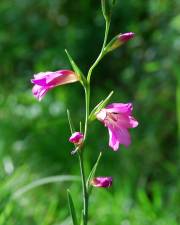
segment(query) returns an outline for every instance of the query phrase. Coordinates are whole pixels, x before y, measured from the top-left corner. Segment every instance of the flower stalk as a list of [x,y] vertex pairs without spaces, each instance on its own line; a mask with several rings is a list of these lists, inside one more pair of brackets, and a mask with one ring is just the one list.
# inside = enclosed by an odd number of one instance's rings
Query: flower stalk
[[[91,193],[92,187],[101,188],[109,188],[112,184],[112,177],[103,176],[95,177],[96,170],[98,166],[102,154],[101,152],[89,175],[86,178],[84,163],[84,155],[89,123],[95,119],[100,120],[108,129],[110,137],[109,140],[109,146],[115,151],[119,150],[119,145],[122,144],[127,147],[131,141],[130,135],[128,131],[129,128],[134,128],[139,125],[132,115],[132,111],[133,107],[131,103],[126,104],[122,103],[113,103],[106,106],[112,95],[113,91],[103,100],[93,108],[90,114],[90,95],[91,89],[90,85],[91,81],[91,76],[95,68],[106,54],[118,47],[134,36],[134,33],[130,32],[117,36],[107,44],[110,25],[112,8],[115,4],[115,0],[110,1],[101,0],[103,13],[105,20],[105,29],[104,38],[101,50],[97,58],[87,72],[87,77],[83,74],[66,49],[65,51],[73,70],[60,70],[53,72],[46,72],[35,74],[33,79],[30,81],[34,84],[33,91],[34,96],[40,101],[46,94],[50,90],[57,86],[76,82],[80,82],[84,88],[85,100],[85,116],[82,130],[81,123],[79,131],[75,131],[69,110],[67,110],[67,114],[71,132],[70,142],[74,144],[75,149],[70,153],[78,156],[80,171],[82,187],[83,208],[81,225],[88,225],[88,216],[89,198]],[[73,200],[70,192],[68,189],[67,193],[70,211],[72,219],[73,225],[79,225],[78,219]]]
[[89,198],[87,189],[86,184],[86,179],[85,175],[84,164],[83,151],[82,151],[78,153],[79,163],[80,167],[81,179],[82,183],[83,197],[83,225],[87,225],[88,221],[88,200]]
[[[86,110],[85,114],[84,133],[84,141],[86,141],[88,128],[88,123],[90,108],[90,81],[92,73],[94,69],[98,64],[103,57],[104,55],[104,49],[106,45],[108,35],[110,24],[110,20],[106,21],[106,26],[104,39],[102,48],[100,53],[93,65],[90,68],[88,72],[86,85],[84,86],[85,96],[85,110]],[[78,154],[80,168],[82,184],[83,194],[83,225],[87,225],[88,221],[88,203],[89,195],[88,190],[86,184],[86,179],[84,167],[83,149],[81,149],[81,150]]]
[[94,69],[98,64],[104,56],[105,54],[105,48],[107,41],[109,31],[110,25],[111,20],[109,19],[110,20],[106,20],[106,25],[104,39],[103,43],[102,48],[99,55],[93,64],[90,68],[88,72],[87,78],[87,82],[90,84],[91,75]]

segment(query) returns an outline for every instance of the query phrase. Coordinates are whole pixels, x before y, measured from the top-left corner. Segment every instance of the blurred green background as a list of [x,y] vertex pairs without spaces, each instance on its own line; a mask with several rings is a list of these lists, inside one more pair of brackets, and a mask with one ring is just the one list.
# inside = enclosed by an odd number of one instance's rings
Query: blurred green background
[[[69,108],[76,126],[83,120],[84,112],[84,103],[83,90],[79,84],[68,85],[59,87],[48,93],[41,103],[32,96],[30,80],[33,74],[42,71],[52,71],[71,68],[64,52],[66,47],[85,74],[101,49],[104,30],[104,22],[101,12],[100,1],[90,0],[81,0],[77,1],[69,0],[0,0],[0,7],[0,114],[0,225],[71,225],[66,198],[66,188],[71,189],[77,209],[81,210],[80,182],[59,182],[35,188],[13,199],[14,193],[24,186],[40,178],[56,175],[79,175],[78,161],[76,156],[71,156],[72,145],[67,142],[70,134],[65,110]],[[127,149],[121,146],[119,152],[114,152],[108,148],[108,132],[97,120],[90,126],[89,135],[89,142],[86,154],[86,170],[90,170],[100,151],[104,152],[98,171],[98,175],[105,176],[113,176],[114,180],[113,187],[107,190],[94,190],[90,203],[90,225],[177,225],[180,220],[180,184],[179,180],[180,120],[180,26],[180,0],[117,0],[113,15],[109,39],[121,32],[136,32],[136,37],[117,50],[105,57],[95,70],[92,79],[92,107],[109,94],[111,90],[115,91],[111,102],[134,102],[134,115],[140,123],[139,128],[131,130],[132,140],[132,145]]]

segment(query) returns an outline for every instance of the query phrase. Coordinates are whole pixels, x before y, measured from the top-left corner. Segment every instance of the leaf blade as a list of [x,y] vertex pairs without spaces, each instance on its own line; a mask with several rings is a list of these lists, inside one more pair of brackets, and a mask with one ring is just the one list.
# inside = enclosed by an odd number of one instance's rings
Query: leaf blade
[[73,223],[73,225],[79,225],[77,218],[75,209],[72,197],[69,188],[67,191],[68,202],[69,208]]

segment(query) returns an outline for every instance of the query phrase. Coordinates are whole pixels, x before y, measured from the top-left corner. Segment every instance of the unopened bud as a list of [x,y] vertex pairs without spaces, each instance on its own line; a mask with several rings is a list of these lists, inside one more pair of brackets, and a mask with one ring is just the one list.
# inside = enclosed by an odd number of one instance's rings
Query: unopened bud
[[132,32],[127,32],[129,33],[120,34],[114,37],[108,44],[105,49],[106,53],[115,49],[119,47],[126,42],[134,37],[135,34]]
[[106,188],[111,186],[112,184],[112,177],[96,177],[91,180],[91,185],[95,187],[99,187]]
[[83,134],[79,132],[74,132],[76,133],[73,133],[69,139],[70,142],[75,144],[78,145],[82,144],[82,143],[84,139],[84,135]]

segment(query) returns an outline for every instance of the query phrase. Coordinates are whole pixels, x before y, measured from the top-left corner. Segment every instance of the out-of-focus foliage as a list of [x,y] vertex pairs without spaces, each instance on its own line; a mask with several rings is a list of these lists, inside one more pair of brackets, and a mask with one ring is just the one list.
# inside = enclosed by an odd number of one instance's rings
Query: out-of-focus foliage
[[[66,195],[66,189],[70,186],[77,208],[81,209],[80,186],[79,182],[66,182],[46,185],[32,190],[15,199],[12,194],[32,181],[42,177],[60,174],[79,174],[77,159],[69,154],[74,147],[67,142],[70,133],[66,116],[66,107],[70,110],[77,128],[84,115],[83,94],[80,85],[76,84],[59,87],[53,90],[39,103],[32,97],[30,79],[34,73],[65,68],[71,68],[63,49],[67,48],[84,73],[93,62],[101,48],[104,29],[104,22],[99,1],[85,0],[74,1],[70,0],[0,0],[0,57],[1,61],[0,72],[0,179],[0,225],[60,225],[71,224],[69,216]],[[152,225],[177,225],[180,213],[179,209],[180,197],[179,169],[178,165],[179,159],[180,142],[177,135],[180,134],[180,69],[179,65],[180,51],[180,0],[150,0],[146,1],[134,0],[125,1],[121,0],[115,5],[109,39],[121,32],[131,31],[136,33],[136,37],[121,48],[106,56],[94,72],[92,79],[92,107],[107,96],[111,89],[115,91],[111,101],[122,102],[132,101],[134,105],[134,112],[140,124],[138,128],[131,131],[132,137],[132,144],[127,150],[123,147],[117,152],[109,151],[107,130],[98,122],[93,123],[90,128],[86,162],[86,166],[89,171],[100,151],[103,151],[103,158],[98,171],[99,175],[114,176],[114,184],[112,189],[106,190],[94,190],[90,205],[90,224],[96,225],[135,225],[143,224]]]

